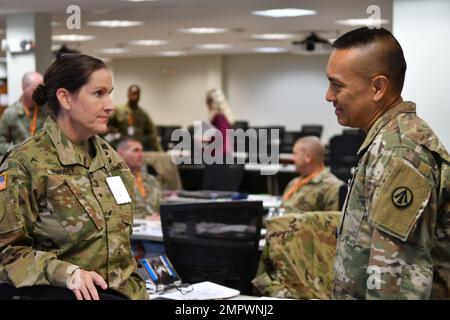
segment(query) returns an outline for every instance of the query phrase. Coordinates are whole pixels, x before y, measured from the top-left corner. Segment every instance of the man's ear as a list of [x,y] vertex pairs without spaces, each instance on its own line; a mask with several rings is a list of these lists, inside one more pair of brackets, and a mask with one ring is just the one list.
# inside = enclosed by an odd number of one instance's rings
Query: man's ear
[[382,75],[378,75],[372,79],[372,83],[373,97],[374,102],[378,102],[382,100],[386,94],[388,87],[389,83],[389,79],[386,76]]
[[69,91],[63,88],[58,88],[56,92],[56,96],[62,108],[68,111],[71,109],[71,96]]

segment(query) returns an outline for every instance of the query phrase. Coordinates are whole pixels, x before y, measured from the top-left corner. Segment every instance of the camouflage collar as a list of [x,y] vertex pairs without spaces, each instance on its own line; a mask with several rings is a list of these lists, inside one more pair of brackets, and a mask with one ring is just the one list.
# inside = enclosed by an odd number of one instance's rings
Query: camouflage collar
[[[44,125],[45,129],[57,151],[58,157],[62,165],[76,165],[74,164],[84,165],[84,163],[79,161],[76,156],[76,152],[72,143],[64,134],[61,129],[56,122],[52,117],[48,117]],[[93,172],[105,166],[105,160],[107,157],[107,152],[105,155],[105,150],[108,150],[110,148],[97,136],[95,136],[90,139],[94,146],[96,151],[96,155],[92,160],[89,168],[89,172]]]
[[391,109],[386,112],[378,118],[369,130],[367,135],[363,143],[359,149],[357,153],[359,155],[371,144],[373,140],[382,128],[387,125],[390,121],[398,115],[404,113],[416,113],[416,107],[415,103],[406,101],[405,102],[401,102]]
[[324,178],[329,171],[329,170],[330,169],[325,167],[320,173],[311,180],[311,183],[320,183]]

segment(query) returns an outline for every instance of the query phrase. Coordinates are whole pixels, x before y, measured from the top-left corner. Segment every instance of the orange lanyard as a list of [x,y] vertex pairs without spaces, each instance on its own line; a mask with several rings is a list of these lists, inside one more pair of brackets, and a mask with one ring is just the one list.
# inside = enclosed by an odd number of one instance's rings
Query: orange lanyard
[[[30,121],[29,131],[30,135],[34,135],[35,132],[37,127],[37,118],[38,112],[39,107],[37,106],[34,107],[33,118],[31,122]],[[28,119],[29,117],[30,119],[30,112],[27,107],[24,106],[24,111]]]
[[134,117],[132,113],[130,112],[128,115],[128,126],[133,126],[134,122]]
[[314,178],[323,170],[323,166],[322,166],[316,170],[308,176],[304,178],[298,178],[297,180],[292,186],[285,194],[283,197],[283,200],[287,200],[302,187],[308,183]]
[[140,172],[137,172],[136,176],[135,174],[135,184],[139,192],[144,199],[145,199],[147,195],[145,189],[145,188],[143,184],[142,177]]

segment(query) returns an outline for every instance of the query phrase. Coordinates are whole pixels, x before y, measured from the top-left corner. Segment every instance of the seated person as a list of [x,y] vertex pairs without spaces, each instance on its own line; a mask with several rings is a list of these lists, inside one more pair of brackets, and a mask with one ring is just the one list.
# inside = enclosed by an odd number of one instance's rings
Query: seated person
[[344,183],[331,173],[329,169],[325,168],[323,160],[324,156],[324,148],[320,141],[320,139],[314,136],[308,136],[298,139],[293,147],[294,161],[297,171],[300,175],[300,177],[293,179],[287,186],[283,195],[282,206],[288,213],[304,211],[332,211],[339,210],[339,188]]
[[118,143],[117,151],[129,167],[134,177],[135,194],[134,213],[134,218],[141,219],[159,219],[159,209],[161,198],[161,186],[159,181],[153,176],[148,173],[147,168],[143,165],[144,159],[143,146],[137,139],[127,138]]

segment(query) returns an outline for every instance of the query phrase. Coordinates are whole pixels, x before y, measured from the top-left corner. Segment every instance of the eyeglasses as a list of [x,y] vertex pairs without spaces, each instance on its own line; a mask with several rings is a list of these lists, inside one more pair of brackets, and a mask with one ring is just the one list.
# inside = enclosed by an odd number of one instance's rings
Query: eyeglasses
[[193,287],[192,285],[188,283],[185,283],[178,286],[176,286],[176,288],[180,293],[184,295],[185,294],[192,292],[194,288]]

